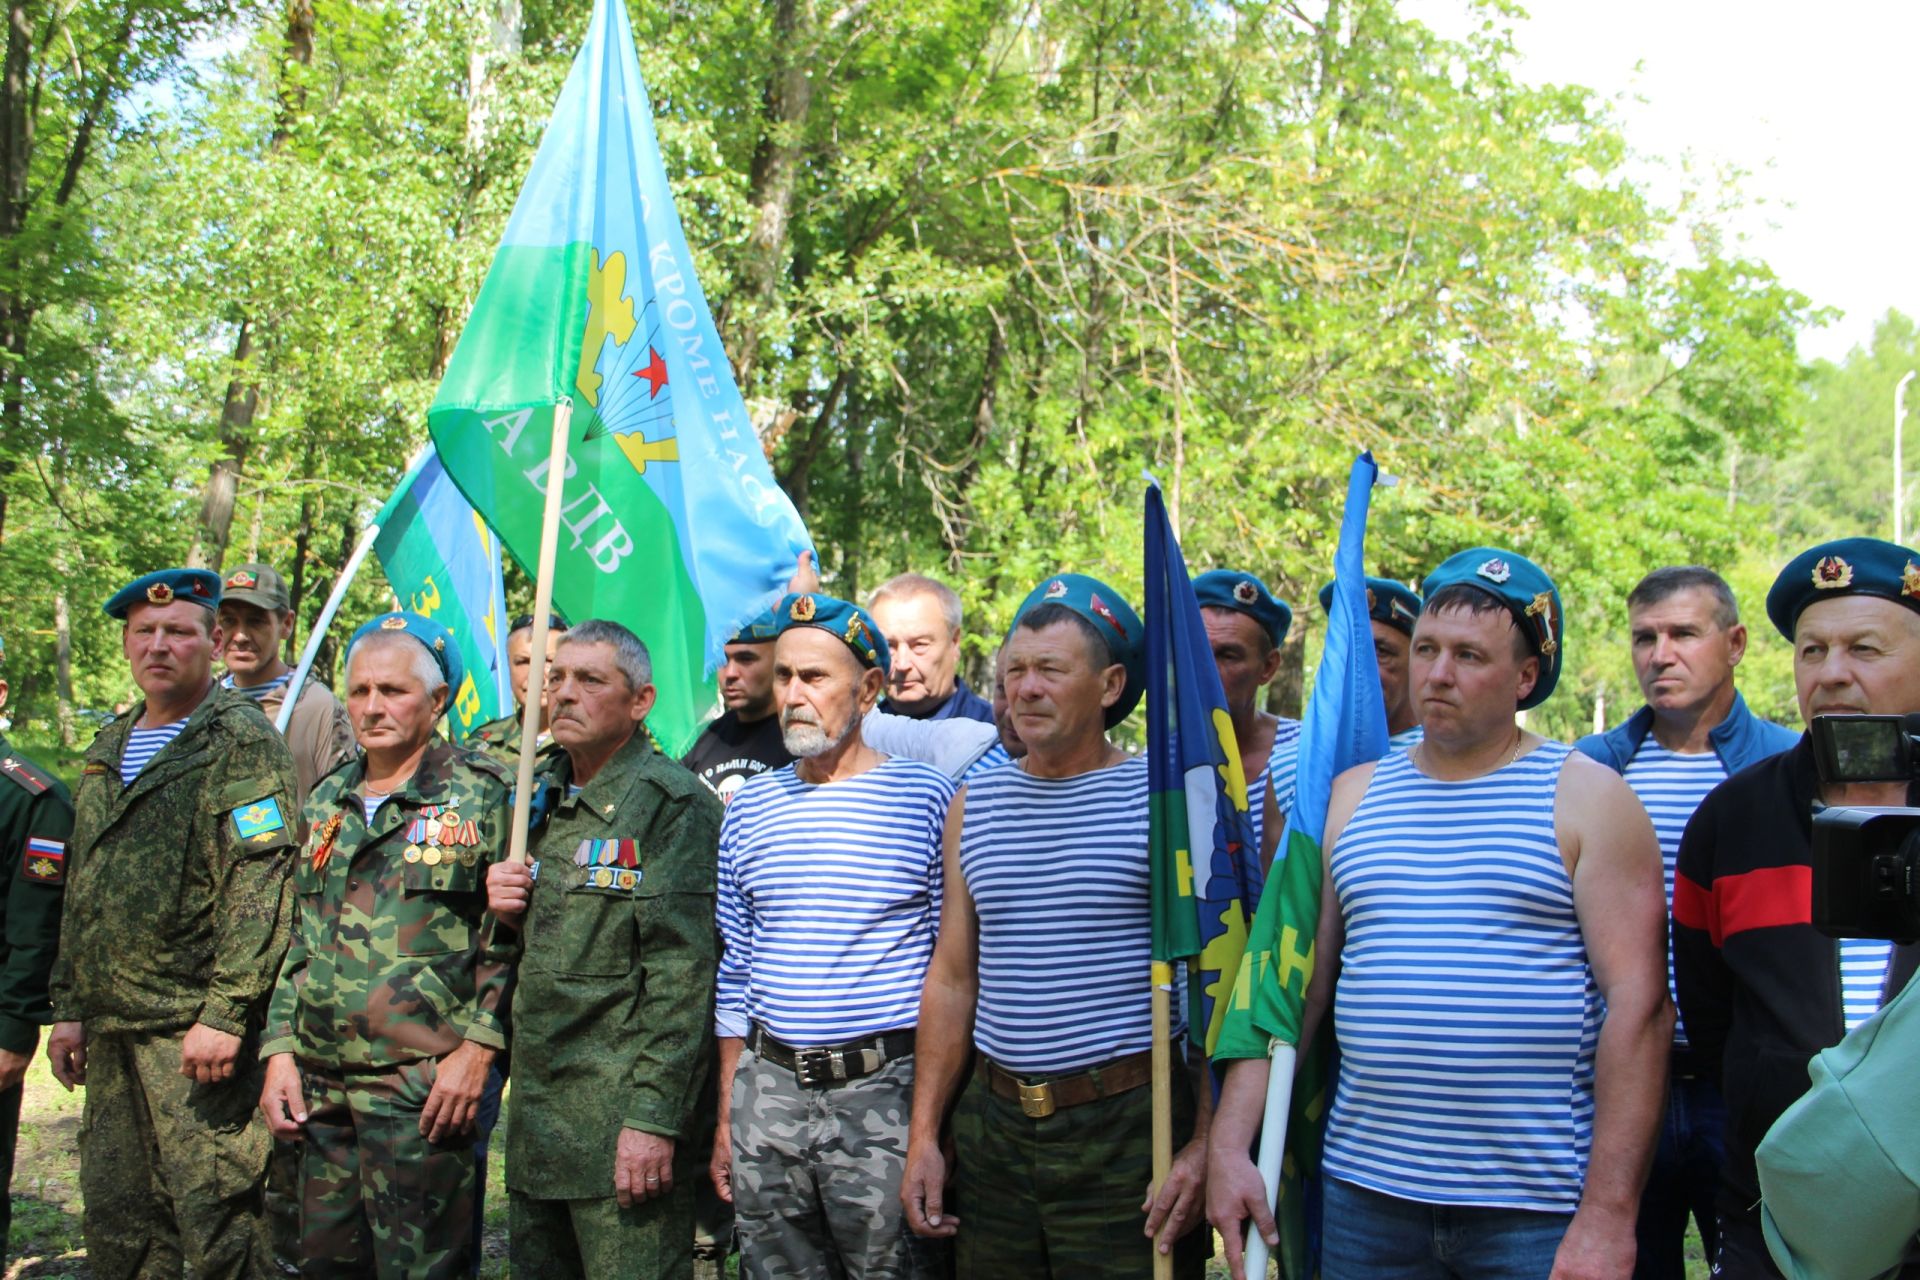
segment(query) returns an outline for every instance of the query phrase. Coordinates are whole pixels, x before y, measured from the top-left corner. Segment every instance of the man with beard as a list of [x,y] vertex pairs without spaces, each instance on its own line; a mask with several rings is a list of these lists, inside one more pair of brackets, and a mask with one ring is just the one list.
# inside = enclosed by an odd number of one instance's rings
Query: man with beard
[[933,1275],[928,1249],[906,1233],[896,1198],[906,1150],[916,1011],[941,905],[943,845],[958,836],[947,819],[956,784],[933,766],[880,754],[863,740],[862,719],[887,686],[888,650],[872,617],[848,602],[810,593],[788,595],[775,610],[774,686],[786,746],[799,760],[747,782],[728,806],[719,841],[718,916],[725,945],[717,996],[721,1106],[710,1169],[716,1188],[735,1205],[743,1275],[754,1280],[806,1280],[825,1275],[900,1277]]
[[724,647],[725,660],[717,675],[725,710],[701,734],[681,762],[725,803],[751,778],[792,762],[794,757],[785,747],[775,705],[772,662],[777,629],[770,609],[752,620]]

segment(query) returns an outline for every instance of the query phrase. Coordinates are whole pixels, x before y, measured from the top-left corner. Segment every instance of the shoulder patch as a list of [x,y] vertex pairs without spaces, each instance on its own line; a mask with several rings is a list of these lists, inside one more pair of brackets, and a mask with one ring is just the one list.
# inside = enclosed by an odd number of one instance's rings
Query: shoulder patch
[[41,883],[58,884],[63,883],[66,846],[63,842],[40,837],[29,837],[26,842],[22,858],[22,874],[26,879]]
[[19,785],[33,795],[39,795],[53,788],[56,779],[22,757],[9,754],[0,758],[0,777],[4,777]]
[[276,837],[286,838],[287,826],[276,797],[266,796],[230,810],[236,834],[241,842],[249,845],[264,846],[274,841]]

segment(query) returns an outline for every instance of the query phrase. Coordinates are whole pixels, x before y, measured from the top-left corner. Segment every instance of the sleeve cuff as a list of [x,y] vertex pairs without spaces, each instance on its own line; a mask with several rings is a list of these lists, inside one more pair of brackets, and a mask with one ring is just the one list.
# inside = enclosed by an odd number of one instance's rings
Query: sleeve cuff
[[683,1137],[682,1132],[672,1127],[659,1123],[649,1116],[626,1115],[622,1121],[623,1127],[650,1134],[678,1141]]
[[7,1015],[0,1015],[0,1049],[16,1053],[31,1054],[38,1045],[39,1029],[38,1024]]
[[750,1020],[744,1012],[717,1008],[715,1016],[715,1030],[717,1036],[744,1039],[750,1034]]
[[499,1052],[505,1052],[508,1046],[507,1036],[496,1027],[477,1020],[466,1025],[463,1029],[464,1039]]
[[209,999],[202,1007],[196,1019],[201,1024],[230,1035],[244,1037],[248,1030],[247,1020],[243,1009],[226,1000]]
[[285,1034],[264,1042],[258,1047],[257,1056],[263,1060],[282,1053],[297,1053],[299,1047],[297,1037],[292,1034]]

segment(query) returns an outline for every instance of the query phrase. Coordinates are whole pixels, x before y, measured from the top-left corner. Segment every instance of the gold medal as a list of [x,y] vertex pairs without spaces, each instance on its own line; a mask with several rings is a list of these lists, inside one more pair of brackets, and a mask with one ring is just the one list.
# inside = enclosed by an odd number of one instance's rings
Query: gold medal
[[603,866],[597,869],[594,874],[594,883],[600,887],[611,887],[613,880],[613,873],[611,869]]
[[421,860],[426,866],[438,866],[442,860],[442,852],[437,846],[429,846],[422,851]]
[[423,853],[421,847],[417,844],[409,844],[404,851],[403,856],[404,860],[409,863],[416,863],[422,861]]
[[631,891],[638,884],[638,876],[633,870],[623,870],[618,874],[617,882],[620,889]]

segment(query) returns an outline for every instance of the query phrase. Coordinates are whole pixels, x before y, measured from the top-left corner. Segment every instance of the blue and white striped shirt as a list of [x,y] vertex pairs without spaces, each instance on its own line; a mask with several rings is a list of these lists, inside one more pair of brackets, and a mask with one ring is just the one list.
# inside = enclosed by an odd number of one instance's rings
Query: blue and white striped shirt
[[[1256,784],[1250,784],[1250,810],[1252,814],[1256,847],[1264,849],[1263,828],[1264,808],[1259,802],[1264,784],[1273,786],[1277,806],[1283,818],[1293,805],[1296,793],[1295,775],[1302,728],[1301,722],[1282,719],[1276,734],[1275,745],[1269,756],[1268,767]],[[1424,739],[1424,727],[1418,724],[1389,737],[1389,750],[1405,752]]]
[[269,695],[286,687],[292,678],[293,671],[289,670],[260,684],[251,686],[238,686],[231,673],[224,676],[221,682],[223,688],[236,690],[257,702],[264,702]]
[[[1625,780],[1641,801],[1653,823],[1664,863],[1665,899],[1669,907],[1669,930],[1668,965],[1670,992],[1678,1009],[1671,944],[1671,916],[1677,849],[1687,824],[1705,796],[1729,775],[1716,753],[1681,754],[1661,746],[1650,733],[1642,742],[1624,770]],[[1688,1043],[1682,1025],[1676,1020],[1673,1042],[1675,1049],[1685,1049]]]
[[1878,1012],[1892,954],[1892,942],[1875,939],[1841,939],[1838,947],[1844,1026],[1850,1032]]
[[1151,1047],[1147,760],[1139,757],[1072,778],[1034,778],[1016,764],[986,773],[969,785],[958,860],[978,921],[979,981],[974,1040],[979,1050],[995,1063],[1022,1075],[1064,1075]]
[[1347,928],[1334,1009],[1341,1061],[1324,1153],[1327,1174],[1390,1196],[1419,1202],[1571,1212],[1577,1205],[1586,1173],[1594,1106],[1594,1056],[1602,1014],[1552,817],[1558,778],[1571,747],[1549,742],[1491,774],[1457,783],[1428,778],[1404,752],[1384,757],[1330,856],[1330,873]]
[[183,719],[151,729],[132,728],[124,748],[119,767],[124,785],[130,785],[147,764],[181,732],[187,721]]
[[721,1036],[745,1037],[752,1021],[786,1044],[799,1047],[829,1045],[914,1026],[939,916],[943,884],[943,829],[956,786],[940,769],[892,756],[864,774],[823,785],[804,783],[791,765],[753,777],[734,794],[725,811],[719,842],[717,915],[725,947],[718,974],[716,1029]]

